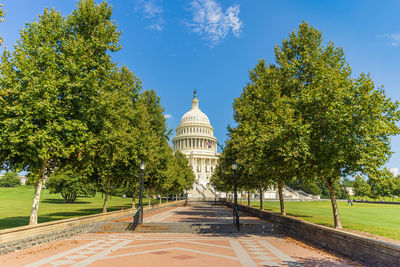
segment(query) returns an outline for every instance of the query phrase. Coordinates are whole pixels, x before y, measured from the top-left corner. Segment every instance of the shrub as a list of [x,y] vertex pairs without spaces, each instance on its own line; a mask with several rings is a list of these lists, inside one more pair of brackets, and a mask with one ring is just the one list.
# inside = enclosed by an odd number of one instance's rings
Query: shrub
[[0,180],[0,187],[13,187],[20,186],[21,184],[21,182],[19,178],[17,173],[13,172],[8,172],[4,174],[4,175]]
[[95,190],[95,186],[91,183],[84,177],[70,170],[62,170],[57,172],[51,177],[47,183],[47,187],[50,189],[50,193],[60,193],[66,203],[73,203],[77,197],[82,196],[94,196],[96,191]]

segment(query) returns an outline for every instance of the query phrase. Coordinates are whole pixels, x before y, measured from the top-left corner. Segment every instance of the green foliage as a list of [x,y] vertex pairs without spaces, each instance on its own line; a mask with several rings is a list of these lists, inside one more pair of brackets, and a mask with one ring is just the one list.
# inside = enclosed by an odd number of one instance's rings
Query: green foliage
[[[342,48],[337,47],[331,42],[324,44],[321,31],[303,22],[299,27],[297,32],[293,31],[288,38],[283,40],[281,45],[275,47],[275,63],[267,66],[262,59],[249,74],[250,81],[244,89],[240,97],[236,98],[233,105],[237,127],[229,128],[231,143],[236,161],[245,169],[248,184],[253,186],[258,183],[260,188],[266,184],[277,183],[280,187],[295,178],[301,181],[310,178],[312,184],[316,181],[322,181],[328,190],[333,209],[335,227],[341,228],[339,214],[337,208],[336,197],[344,197],[348,194],[339,183],[342,177],[360,174],[373,177],[382,172],[381,168],[387,161],[390,155],[390,137],[400,132],[399,128],[396,124],[400,118],[398,103],[386,97],[384,90],[376,87],[368,75],[362,74],[357,78],[351,77],[351,69],[347,62]],[[319,186],[324,194],[324,187]]]
[[307,193],[315,195],[319,195],[323,198],[327,197],[323,195],[322,196],[323,190],[321,188],[319,182],[318,184],[318,180],[307,180],[303,181],[303,179],[295,179],[289,183],[288,186],[293,189],[296,190],[302,190]]
[[355,196],[369,196],[371,193],[371,188],[370,186],[364,178],[363,176],[359,175],[358,174],[355,178],[354,184]]
[[107,78],[114,65],[111,61],[109,52],[117,51],[120,47],[118,43],[120,34],[111,18],[111,8],[104,2],[98,5],[92,0],[83,0],[77,3],[77,9],[65,19],[58,11],[45,9],[37,21],[27,23],[21,32],[13,52],[4,51],[0,71],[0,165],[17,170],[23,169],[38,174],[38,180],[32,208],[32,223],[36,223],[38,201],[45,174],[65,160],[76,156],[92,139],[93,134],[103,122],[100,106],[101,97],[100,93],[107,84]]
[[[218,191],[225,192],[233,190],[233,183],[234,175],[233,171],[231,167],[238,157],[238,153],[235,151],[231,140],[227,140],[226,145],[224,149],[220,155],[215,171],[212,177],[210,182],[214,188]],[[238,165],[237,175],[238,181],[238,188],[242,188],[244,186],[250,186],[250,181],[249,176],[245,173],[242,172],[245,170],[242,165]],[[258,188],[256,184],[253,188]]]
[[301,123],[308,129],[304,137],[307,142],[307,148],[308,154],[302,172],[304,176],[322,179],[329,188],[334,210],[335,226],[341,227],[339,216],[335,199],[335,184],[343,177],[357,173],[368,175],[375,173],[387,160],[390,155],[390,136],[400,133],[395,123],[399,120],[398,102],[394,103],[386,97],[385,92],[380,88],[375,88],[374,83],[368,75],[362,74],[357,78],[351,78],[351,69],[346,60],[342,49],[335,47],[333,43],[329,42],[324,46],[321,32],[305,23],[301,23],[297,32],[291,33],[288,39],[284,40],[281,46],[275,48],[276,62],[281,74],[280,85],[295,101],[293,102],[297,116],[301,119]]
[[0,187],[16,187],[21,185],[21,181],[20,180],[17,173],[15,172],[6,172],[0,180]]
[[181,151],[176,151],[173,158],[172,158],[175,163],[175,171],[176,173],[174,177],[172,185],[170,191],[172,193],[179,194],[183,191],[189,190],[192,189],[193,184],[195,181],[195,176],[192,168],[189,163],[189,162],[185,155],[180,152]]
[[353,187],[354,185],[354,181],[349,179],[349,178],[346,177],[342,179],[341,184],[342,186],[349,187]]
[[400,177],[394,177],[388,169],[384,168],[373,175],[370,175],[368,178],[367,184],[370,190],[363,196],[369,196],[374,199],[379,199],[379,200],[383,197],[392,197],[399,194],[400,192],[399,188],[400,184]]
[[47,183],[48,188],[50,189],[50,193],[60,193],[66,203],[74,203],[77,197],[86,196],[94,196],[96,192],[95,186],[86,179],[81,175],[76,173],[69,169],[65,169],[56,172],[52,175]]

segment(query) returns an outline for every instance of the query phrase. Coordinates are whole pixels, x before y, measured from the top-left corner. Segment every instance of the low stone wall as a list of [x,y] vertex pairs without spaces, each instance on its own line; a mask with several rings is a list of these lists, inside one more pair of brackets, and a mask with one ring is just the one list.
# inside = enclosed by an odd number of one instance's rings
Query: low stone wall
[[[338,254],[346,256],[354,260],[361,262],[370,266],[400,266],[400,246],[392,243],[381,241],[335,229],[311,223],[294,218],[268,212],[246,206],[240,205],[238,210],[278,224],[289,235],[313,244]],[[232,207],[232,203],[225,202],[226,205]]]
[[[136,209],[128,209],[124,210],[111,212],[73,218],[42,223],[35,225],[30,225],[1,230],[0,231],[0,255],[13,251],[33,246],[39,244],[54,240],[66,238],[82,233],[93,232],[106,222],[117,219],[132,216]],[[172,206],[183,205],[185,200],[175,201],[158,205],[148,206],[144,207],[144,211],[149,210],[156,210]]]

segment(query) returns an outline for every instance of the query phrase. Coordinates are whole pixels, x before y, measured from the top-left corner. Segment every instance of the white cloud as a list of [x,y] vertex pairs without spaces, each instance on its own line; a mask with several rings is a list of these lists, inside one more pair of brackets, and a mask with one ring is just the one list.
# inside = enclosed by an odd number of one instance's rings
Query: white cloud
[[145,18],[150,21],[151,21],[151,23],[148,27],[149,29],[158,31],[162,31],[165,25],[165,21],[163,17],[164,10],[162,4],[162,0],[137,0],[135,6],[135,11],[139,11],[143,13]]
[[392,46],[396,46],[400,45],[400,34],[391,34],[390,36],[392,40],[391,44]]
[[210,47],[214,47],[224,40],[231,30],[235,37],[239,37],[243,25],[239,17],[240,9],[239,5],[230,6],[224,13],[220,4],[214,0],[195,0],[191,2],[191,10],[193,13],[192,23],[189,24],[193,31],[199,34],[208,41]]
[[163,116],[167,119],[170,119],[174,117],[170,114],[166,114]]
[[390,172],[391,172],[393,176],[397,177],[399,174],[399,169],[397,168],[390,168]]
[[399,46],[400,44],[400,34],[398,33],[391,33],[393,34],[385,33],[387,34],[379,35],[378,36],[378,37],[387,39],[389,40],[388,45],[395,46]]

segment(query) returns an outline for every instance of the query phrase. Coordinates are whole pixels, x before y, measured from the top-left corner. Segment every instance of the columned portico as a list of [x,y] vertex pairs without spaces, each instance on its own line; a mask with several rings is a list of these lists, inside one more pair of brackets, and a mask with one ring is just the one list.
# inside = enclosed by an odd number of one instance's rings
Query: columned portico
[[179,150],[186,155],[193,169],[196,179],[194,186],[194,190],[206,192],[210,182],[210,179],[217,163],[218,158],[217,145],[217,140],[213,135],[214,130],[207,116],[199,108],[199,101],[197,98],[195,90],[192,102],[192,106],[190,110],[182,116],[179,126],[176,129],[176,135],[172,141],[174,150]]

